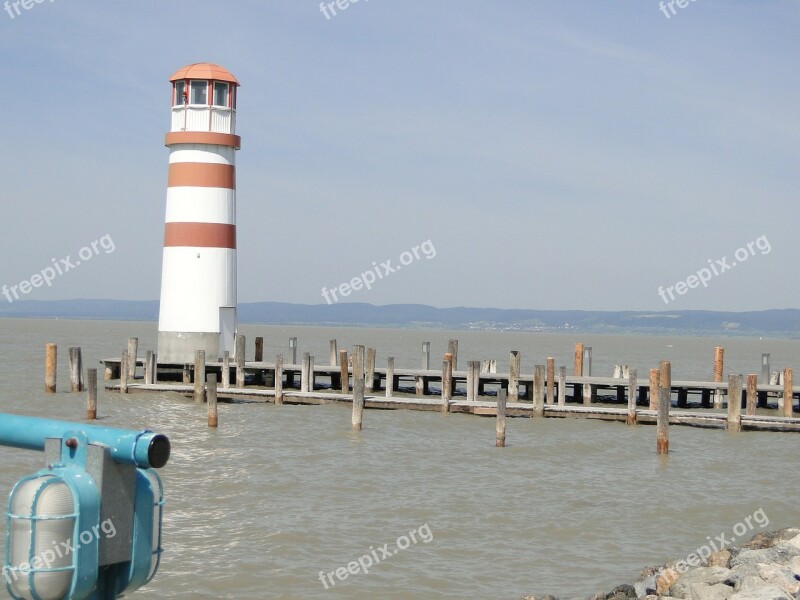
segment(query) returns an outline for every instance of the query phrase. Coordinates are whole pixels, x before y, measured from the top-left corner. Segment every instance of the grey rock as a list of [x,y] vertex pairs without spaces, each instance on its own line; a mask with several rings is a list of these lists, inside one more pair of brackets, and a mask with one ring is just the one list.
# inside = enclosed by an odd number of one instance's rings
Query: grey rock
[[[728,596],[733,592],[733,587],[739,579],[732,570],[721,567],[699,567],[697,568],[689,569],[686,573],[682,574],[669,590],[670,594],[677,597],[693,600],[698,600],[699,595],[705,592],[701,589],[721,584],[728,588]],[[719,589],[713,593],[719,593]]]
[[599,592],[587,597],[586,600],[605,600],[606,596],[607,595],[603,592]]
[[737,592],[730,596],[730,600],[794,600],[793,596],[786,592],[778,586],[766,583],[760,587]]
[[736,587],[736,591],[750,591],[759,589],[764,587],[765,583],[763,579],[757,575],[747,575],[741,579],[738,583]]
[[637,599],[648,595],[652,595],[656,593],[656,579],[654,574],[653,574],[635,583],[634,588]]
[[605,596],[605,600],[622,600],[635,599],[638,597],[634,586],[626,584],[615,587],[610,593]]
[[800,540],[793,539],[789,541],[783,541],[769,548],[752,550],[743,550],[731,559],[730,565],[733,570],[741,565],[762,563],[767,564],[773,563],[788,564],[791,559],[800,555]]

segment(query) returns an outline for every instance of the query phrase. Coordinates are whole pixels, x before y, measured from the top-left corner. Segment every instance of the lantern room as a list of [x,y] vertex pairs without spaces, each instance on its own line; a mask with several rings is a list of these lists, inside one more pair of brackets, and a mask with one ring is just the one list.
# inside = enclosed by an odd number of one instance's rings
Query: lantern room
[[219,65],[208,63],[195,63],[179,69],[169,78],[173,85],[172,96],[172,132],[187,131],[235,134],[236,94],[239,82],[229,71]]

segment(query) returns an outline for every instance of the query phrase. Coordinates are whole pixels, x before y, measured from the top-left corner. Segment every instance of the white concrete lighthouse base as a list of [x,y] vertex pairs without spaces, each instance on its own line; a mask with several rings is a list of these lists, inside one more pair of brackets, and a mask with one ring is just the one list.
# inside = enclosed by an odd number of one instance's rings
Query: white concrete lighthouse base
[[159,331],[158,336],[158,362],[162,364],[189,364],[194,363],[196,350],[205,350],[206,361],[216,361],[219,357],[220,334],[216,332],[167,332]]

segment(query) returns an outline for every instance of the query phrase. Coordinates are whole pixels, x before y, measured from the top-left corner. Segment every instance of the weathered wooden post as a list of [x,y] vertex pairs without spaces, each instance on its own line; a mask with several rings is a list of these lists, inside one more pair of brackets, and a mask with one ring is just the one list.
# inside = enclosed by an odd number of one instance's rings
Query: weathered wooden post
[[205,367],[205,350],[196,350],[195,354],[194,377],[194,401],[198,403],[205,402],[206,398],[205,391],[205,382],[206,378]]
[[217,393],[217,377],[216,373],[210,373],[207,377],[207,394],[208,402],[207,411],[208,427],[214,428],[218,427],[218,416]]
[[[289,337],[289,345],[288,364],[295,365],[297,364],[297,347],[298,349],[297,337]],[[286,372],[286,383],[288,387],[293,387],[294,383],[294,371],[290,370]]]
[[508,402],[518,402],[519,386],[519,379],[521,364],[520,352],[515,350],[510,352],[509,363],[508,394]]
[[276,354],[275,361],[275,376],[274,380],[275,392],[275,405],[283,405],[283,354]]
[[422,370],[430,370],[430,350],[431,342],[422,342]]
[[[715,347],[714,354],[714,382],[719,383],[723,381],[724,363],[724,347]],[[722,408],[722,398],[723,394],[721,389],[714,389],[714,408]]]
[[554,357],[548,357],[546,360],[546,403],[549,405],[555,404],[555,361]]
[[467,369],[467,401],[476,401],[478,398],[478,383],[480,375],[480,361],[469,361]]
[[236,387],[241,388],[245,387],[245,373],[246,351],[246,340],[245,335],[237,334],[235,338],[235,351],[236,373]]
[[337,366],[338,364],[337,359],[338,361],[338,346],[337,339],[331,339],[329,342],[329,366]]
[[793,417],[793,373],[791,368],[784,368],[784,384],[783,403],[784,417],[791,418]]
[[633,369],[628,371],[628,381],[627,402],[628,410],[626,422],[629,425],[636,425],[637,421],[637,411],[636,407],[637,393],[637,389],[638,385],[637,380],[637,370]]
[[80,392],[84,390],[82,365],[82,353],[80,347],[71,347],[69,350],[70,378],[72,392]]
[[659,388],[659,369],[655,368],[651,368],[649,372],[649,410],[658,410],[659,394],[658,390]]
[[57,386],[57,345],[53,343],[48,343],[46,346],[46,351],[45,388],[46,393],[55,393]]
[[747,379],[746,400],[746,415],[750,416],[756,414],[756,410],[758,399],[757,383],[758,379],[756,374],[749,374]]
[[350,389],[349,382],[349,367],[347,350],[341,350],[339,353],[340,379],[340,391],[344,394],[348,394]]
[[442,366],[441,394],[442,404],[441,412],[449,412],[449,403],[451,399],[452,363],[452,356],[448,352],[444,358]]
[[128,359],[126,350],[123,350],[121,355],[120,380],[120,393],[124,394],[128,394],[128,379],[129,373],[127,368],[127,364]]
[[376,348],[367,348],[365,370],[365,391],[371,393],[374,391],[375,383],[376,353]]
[[500,389],[498,393],[496,415],[496,447],[505,447],[506,431],[506,404],[507,400],[506,395],[506,390]]
[[152,383],[152,367],[151,363],[153,354],[153,350],[147,350],[146,354],[144,366],[144,383],[148,385]]
[[153,352],[151,358],[150,365],[151,363],[151,372],[150,383],[154,385],[158,383],[158,356],[156,352]]
[[584,348],[584,344],[579,342],[575,344],[574,359],[574,376],[583,376],[583,364]]
[[387,362],[387,367],[385,389],[385,393],[386,397],[390,397],[393,395],[394,387],[394,376],[395,362],[394,357],[388,357]]
[[534,371],[533,392],[533,411],[532,413],[534,417],[544,417],[544,393],[545,365],[535,365]]
[[88,369],[87,375],[88,381],[87,408],[87,420],[95,420],[97,417],[97,369]]
[[729,375],[727,395],[728,400],[727,415],[727,423],[726,428],[730,431],[741,431],[741,414],[742,392],[742,375]]
[[255,337],[255,353],[254,362],[263,362],[264,338],[262,337]]
[[192,382],[191,365],[187,363],[184,363],[182,371],[182,379],[183,383],[188,385]]
[[591,405],[593,398],[593,388],[592,384],[584,383],[582,387],[583,405]]
[[352,372],[353,382],[358,379],[364,381],[364,361],[365,357],[364,346],[360,345],[356,345],[353,349],[352,354]]
[[300,386],[300,392],[309,392],[309,373],[311,366],[311,356],[309,352],[304,352],[302,355],[301,371]]
[[352,420],[352,429],[359,432],[362,428],[363,415],[365,403],[364,394],[365,383],[363,378],[354,380],[353,389]]
[[668,361],[661,361],[660,366],[659,373],[657,427],[657,454],[667,454],[669,451],[669,419],[671,395],[671,363]]
[[128,357],[128,364],[129,378],[131,381],[135,381],[137,368],[138,348],[138,338],[132,336],[128,341],[128,349],[127,353]]
[[558,406],[565,406],[566,398],[566,366],[559,366],[558,393]]
[[224,351],[222,369],[222,385],[224,389],[230,388],[230,351]]
[[592,376],[592,347],[588,346],[584,348],[584,353],[582,365],[582,371],[583,375],[588,376]]
[[[770,383],[770,353],[762,353],[761,381],[765,383]],[[764,391],[762,392],[758,392],[758,401],[757,406],[764,408],[767,406],[768,392]]]
[[448,343],[448,353],[452,355],[452,371],[456,371],[458,362],[458,339],[450,339]]

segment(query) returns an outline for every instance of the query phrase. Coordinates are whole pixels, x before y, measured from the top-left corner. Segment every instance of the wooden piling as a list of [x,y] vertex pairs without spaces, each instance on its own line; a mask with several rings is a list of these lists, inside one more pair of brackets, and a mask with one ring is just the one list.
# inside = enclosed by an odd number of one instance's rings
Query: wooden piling
[[291,360],[290,364],[297,364],[297,350],[298,346],[297,341],[297,337],[289,337],[289,356]]
[[637,377],[637,370],[631,369],[628,373],[629,377],[628,378],[627,401],[628,410],[626,424],[632,426],[637,424],[637,410],[636,406],[638,386]]
[[366,353],[365,374],[365,391],[369,393],[373,393],[375,386],[376,351],[376,348],[368,348]]
[[80,347],[70,347],[69,352],[70,378],[72,392],[81,392],[84,390],[82,360],[82,353]]
[[128,360],[127,362],[130,381],[135,381],[137,368],[138,346],[138,338],[132,336],[128,341]]
[[57,345],[53,343],[48,343],[46,346],[45,371],[45,389],[46,393],[55,393],[57,386]]
[[746,415],[751,416],[756,414],[756,409],[758,400],[757,383],[758,379],[756,374],[749,374],[747,380],[746,403]]
[[205,367],[205,350],[196,350],[195,354],[194,377],[194,401],[198,403],[205,402],[206,398],[205,389],[205,382],[206,378]]
[[467,401],[477,401],[479,394],[480,361],[469,361],[467,371]]
[[156,352],[153,352],[150,359],[150,370],[151,374],[150,379],[150,383],[154,385],[158,383],[158,356]]
[[498,393],[496,415],[496,447],[505,447],[506,433],[506,402],[507,404],[506,392],[504,389],[500,389]]
[[153,354],[152,350],[147,350],[146,354],[144,366],[144,384],[152,384],[151,378],[152,378],[152,370],[151,362]]
[[182,379],[183,383],[187,385],[191,383],[192,381],[191,369],[191,365],[184,363],[182,371]]
[[431,342],[422,342],[422,370],[430,370],[430,350]]
[[276,354],[275,361],[275,375],[274,379],[275,393],[275,405],[283,405],[283,354]]
[[218,416],[217,393],[217,377],[216,373],[210,373],[207,377],[207,397],[208,401],[207,412],[208,427],[217,428],[218,426]]
[[741,431],[741,414],[742,392],[742,375],[729,375],[728,382],[727,398],[728,402],[727,413],[727,423],[726,428],[730,431]]
[[[715,347],[714,354],[714,382],[723,382],[724,364],[724,347]],[[714,408],[722,408],[722,389],[715,389],[713,394],[714,398]]]
[[546,360],[546,403],[549,405],[555,404],[555,361],[554,357],[548,357]]
[[264,338],[262,337],[255,337],[255,353],[254,362],[263,362]]
[[237,334],[235,338],[235,351],[236,373],[236,388],[245,388],[245,372],[246,350],[246,340],[245,335]]
[[559,366],[558,393],[558,406],[565,406],[566,402],[566,366]]
[[88,383],[87,406],[87,420],[95,420],[97,417],[97,369],[88,369],[87,374]]
[[329,342],[329,366],[338,366],[338,346],[337,339],[331,339]]
[[128,379],[129,373],[126,367],[128,363],[127,350],[124,350],[121,355],[120,382],[120,393],[124,394],[128,394]]
[[449,412],[449,403],[452,397],[451,395],[452,391],[451,389],[452,375],[452,356],[448,353],[446,353],[442,365],[441,397],[442,403],[442,412]]
[[669,420],[671,393],[671,363],[668,361],[661,361],[659,372],[658,399],[657,428],[657,454],[667,454],[669,451]]
[[658,390],[659,388],[659,369],[655,368],[651,368],[649,372],[649,404],[648,406],[649,410],[658,410],[659,394]]
[[341,350],[339,353],[340,379],[340,391],[344,394],[348,394],[350,389],[349,382],[349,366],[347,350]]
[[582,387],[583,405],[589,405],[592,403],[594,390],[592,384],[583,384]]
[[353,390],[352,417],[352,429],[359,432],[362,428],[363,415],[365,403],[364,393],[365,385],[364,379],[354,379]]
[[534,370],[533,395],[533,406],[532,417],[544,417],[545,373],[545,365],[535,365]]
[[450,339],[448,343],[448,353],[452,355],[452,370],[455,371],[457,370],[458,358],[458,339]]
[[387,367],[385,389],[385,397],[392,397],[394,389],[394,379],[395,361],[394,357],[388,357],[387,362]]
[[574,360],[574,376],[583,376],[583,363],[584,343],[575,343]]
[[357,345],[353,347],[352,356],[352,368],[353,386],[358,378],[364,382],[364,370],[365,348],[363,345]]
[[792,418],[793,416],[793,373],[791,368],[785,368],[784,373],[783,413],[783,417]]
[[584,348],[584,355],[582,363],[582,371],[583,375],[588,376],[592,376],[592,347],[588,346]]
[[226,389],[230,388],[230,351],[224,351],[222,367],[222,387]]
[[300,389],[301,392],[309,392],[309,372],[311,368],[311,356],[309,352],[304,352],[302,355]]
[[519,398],[519,378],[521,366],[521,359],[520,352],[515,350],[510,352],[509,363],[508,392],[508,402],[518,402]]

